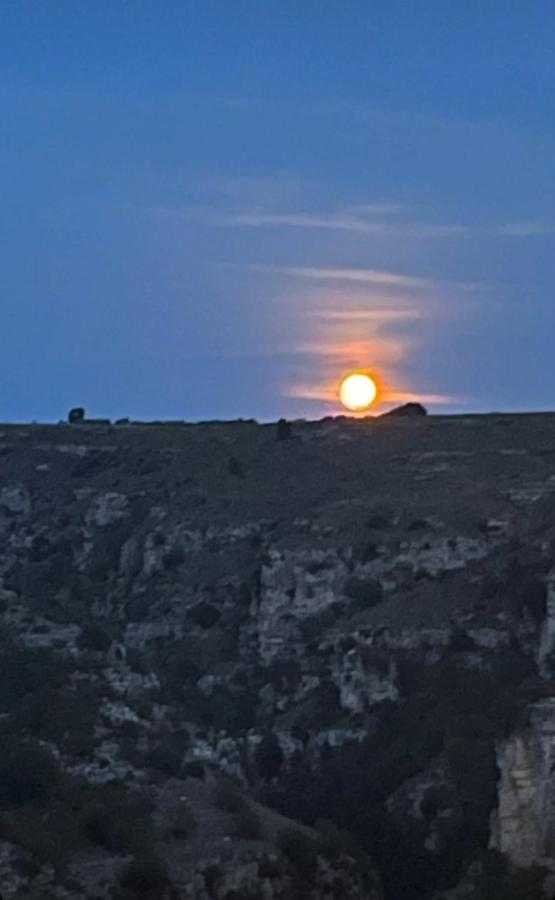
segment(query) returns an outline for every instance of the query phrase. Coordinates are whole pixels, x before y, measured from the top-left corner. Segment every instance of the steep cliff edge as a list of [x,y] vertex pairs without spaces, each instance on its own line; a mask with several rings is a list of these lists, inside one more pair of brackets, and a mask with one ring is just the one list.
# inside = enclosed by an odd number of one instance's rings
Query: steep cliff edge
[[555,605],[552,574],[555,561],[555,415],[299,422],[288,440],[277,441],[275,428],[247,422],[156,426],[5,426],[0,429],[0,640],[3,676],[0,686],[0,891],[4,897],[174,896],[233,900],[284,897],[424,898],[471,887],[475,898],[523,884],[548,885],[554,863],[552,773],[555,739]]

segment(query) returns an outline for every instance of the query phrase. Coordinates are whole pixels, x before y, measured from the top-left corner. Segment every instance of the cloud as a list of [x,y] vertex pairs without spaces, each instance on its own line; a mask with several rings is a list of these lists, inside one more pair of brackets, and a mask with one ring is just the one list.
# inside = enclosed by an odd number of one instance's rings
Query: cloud
[[254,227],[264,227],[268,226],[279,227],[308,228],[335,230],[371,234],[382,234],[385,226],[380,223],[371,223],[352,217],[337,215],[317,215],[299,212],[283,213],[270,213],[253,211],[215,216],[212,220],[214,224],[225,226]]
[[225,178],[214,178],[200,187],[212,198],[208,203],[192,204],[179,210],[180,214],[207,225],[225,228],[325,230],[384,238],[398,238],[419,240],[464,237],[475,235],[485,238],[498,236],[527,237],[554,234],[555,225],[536,219],[526,219],[500,224],[478,225],[455,223],[434,223],[402,219],[403,207],[396,203],[388,201],[354,204],[329,212],[306,209],[283,209],[284,204],[291,205],[302,201],[306,187],[305,183],[284,173],[278,173],[273,176]]
[[413,308],[375,308],[367,309],[324,310],[320,309],[312,310],[307,313],[307,317],[318,319],[323,321],[354,322],[368,322],[380,325],[385,323],[424,318],[427,314],[424,310]]
[[[466,402],[463,398],[445,394],[435,393],[421,393],[405,390],[390,390],[386,389],[381,393],[377,408],[411,402],[417,402],[434,406],[443,406],[456,404],[460,405]],[[332,405],[339,410],[339,403],[337,393],[337,384],[327,384],[300,384],[292,386],[286,390],[285,395],[292,398],[321,402]]]
[[317,281],[340,281],[371,285],[410,288],[429,288],[433,284],[432,280],[414,276],[409,276],[382,270],[366,269],[315,267],[305,267],[271,266],[252,264],[249,268],[254,271],[274,272],[288,276]]
[[[396,236],[418,238],[434,238],[449,237],[464,234],[469,230],[463,225],[437,225],[419,222],[411,223],[395,223],[376,221],[369,221],[360,214],[361,209],[368,211],[374,208],[370,206],[353,208],[344,212],[328,214],[316,214],[304,212],[269,212],[257,210],[231,213],[215,214],[210,217],[212,224],[227,227],[281,227],[311,229],[321,229],[379,236]],[[386,211],[391,214],[398,208],[388,204]],[[384,214],[384,205],[381,206],[381,213]]]
[[437,405],[441,405],[462,404],[466,402],[464,398],[455,396],[437,393],[420,393],[400,390],[398,391],[385,391],[382,397],[383,402],[388,403],[396,403],[419,402],[424,404]]
[[335,339],[331,336],[320,338],[309,339],[299,342],[294,349],[298,353],[312,358],[321,357],[330,373],[337,374],[338,369],[344,367],[351,369],[366,368],[370,360],[373,368],[390,368],[403,360],[412,345],[413,341],[407,337],[374,335],[368,338],[357,338]]

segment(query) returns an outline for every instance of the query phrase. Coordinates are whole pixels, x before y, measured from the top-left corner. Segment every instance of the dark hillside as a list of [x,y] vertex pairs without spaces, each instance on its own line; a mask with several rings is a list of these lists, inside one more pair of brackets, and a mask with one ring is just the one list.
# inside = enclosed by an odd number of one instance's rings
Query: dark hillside
[[0,892],[3,898],[190,898],[226,900],[338,898],[404,900],[535,897],[554,866],[551,770],[555,751],[555,414],[294,422],[289,436],[255,423],[0,426],[0,744]]

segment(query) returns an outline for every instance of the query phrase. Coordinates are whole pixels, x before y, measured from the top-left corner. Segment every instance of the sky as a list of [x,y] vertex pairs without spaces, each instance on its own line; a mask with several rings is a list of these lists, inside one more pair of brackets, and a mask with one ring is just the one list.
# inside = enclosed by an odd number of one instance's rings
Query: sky
[[414,398],[435,413],[551,409],[555,406],[555,2],[548,0],[128,0],[0,0],[0,336],[0,421],[58,421],[73,406],[84,406],[91,416],[182,419],[314,417],[340,413],[335,389],[341,376],[354,368],[375,371],[382,385],[381,409]]

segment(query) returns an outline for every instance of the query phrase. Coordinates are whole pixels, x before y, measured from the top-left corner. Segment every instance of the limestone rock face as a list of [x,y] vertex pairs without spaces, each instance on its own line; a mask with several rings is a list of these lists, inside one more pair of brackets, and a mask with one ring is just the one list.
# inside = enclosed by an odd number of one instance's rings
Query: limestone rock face
[[25,515],[29,513],[31,504],[28,492],[23,486],[12,486],[8,487],[3,487],[0,491],[0,508],[2,507],[11,513],[17,515]]
[[555,763],[555,698],[536,703],[531,712],[529,728],[512,736],[498,748],[498,762],[500,776],[498,794],[498,805],[494,818],[492,832],[492,846],[500,851],[515,865],[521,867],[555,862],[555,784],[553,778]]
[[547,597],[546,598],[546,615],[543,624],[538,653],[538,662],[541,673],[547,677],[551,674],[551,668],[553,664],[553,659],[555,655],[555,571],[549,574],[546,580]]

